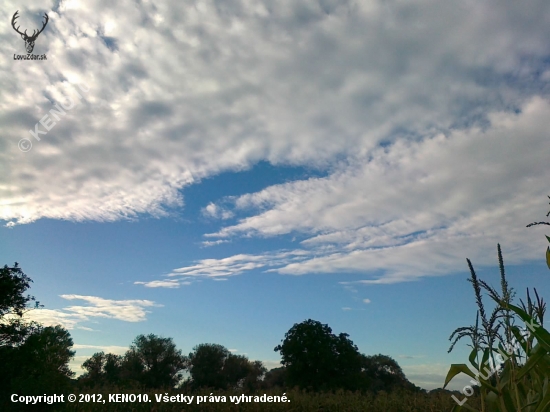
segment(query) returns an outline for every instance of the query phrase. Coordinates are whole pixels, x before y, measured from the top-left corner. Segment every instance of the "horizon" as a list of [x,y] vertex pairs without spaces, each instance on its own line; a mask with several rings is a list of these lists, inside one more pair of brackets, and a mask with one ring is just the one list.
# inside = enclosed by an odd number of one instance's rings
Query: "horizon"
[[[28,8],[9,1],[0,6],[6,23],[0,27],[3,43],[3,102],[0,112],[0,265],[17,263],[33,281],[30,291],[45,307],[28,315],[46,325],[60,324],[70,331],[77,354],[70,367],[80,375],[82,362],[96,352],[124,353],[137,335],[150,333],[172,338],[185,355],[200,343],[216,343],[273,369],[281,358],[273,349],[293,325],[310,318],[329,325],[335,333],[347,333],[363,354],[392,356],[413,384],[428,390],[441,388],[451,363],[467,363],[469,350],[464,340],[448,355],[452,331],[475,323],[476,306],[466,259],[470,259],[478,276],[497,288],[500,282],[496,245],[501,244],[508,283],[517,290],[516,302],[535,287],[542,297],[550,298],[550,279],[544,256],[547,245],[545,226],[525,227],[547,219],[550,146],[550,10],[542,0],[527,3],[364,2],[320,0],[316,2],[265,1],[118,3],[107,10],[95,1]],[[50,18],[35,42],[33,54],[47,54],[47,60],[10,60],[25,51],[25,43],[8,22],[18,9],[21,28],[38,29],[45,12]],[[471,379],[456,377],[446,389],[461,390]]]

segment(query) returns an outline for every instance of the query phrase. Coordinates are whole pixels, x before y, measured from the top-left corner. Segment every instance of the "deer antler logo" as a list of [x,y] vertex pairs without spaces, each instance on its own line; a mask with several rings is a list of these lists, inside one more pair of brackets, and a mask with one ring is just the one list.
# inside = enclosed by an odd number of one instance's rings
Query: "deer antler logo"
[[16,20],[19,16],[17,15],[19,11],[16,11],[13,16],[12,21],[12,26],[17,33],[19,33],[25,42],[25,46],[28,54],[32,53],[36,39],[38,36],[44,29],[47,24],[49,19],[47,14],[44,15],[45,19],[43,26],[36,34],[36,30],[34,30],[32,35],[30,36],[27,35],[27,30],[23,33],[19,31],[19,26],[16,28],[15,26]]

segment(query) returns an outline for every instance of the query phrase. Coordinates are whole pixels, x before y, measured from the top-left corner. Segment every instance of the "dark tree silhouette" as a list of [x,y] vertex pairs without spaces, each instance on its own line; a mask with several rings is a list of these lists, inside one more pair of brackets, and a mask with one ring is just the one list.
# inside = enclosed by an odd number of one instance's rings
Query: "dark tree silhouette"
[[24,295],[25,291],[29,288],[32,281],[28,276],[23,273],[16,262],[11,268],[6,265],[0,269],[0,317],[3,317],[7,314],[16,314],[21,317],[26,308],[27,310],[29,302],[35,302],[37,307],[39,305],[34,296],[28,295]]
[[0,271],[0,410],[7,410],[19,407],[4,403],[9,393],[18,393],[27,395],[40,394],[62,393],[70,386],[70,379],[73,375],[68,366],[68,362],[75,355],[71,348],[73,343],[68,331],[60,326],[52,327],[44,327],[35,322],[25,322],[22,317],[27,310],[40,307],[34,296],[24,294],[32,281],[15,263],[13,267],[4,266]]
[[223,346],[218,344],[201,344],[194,347],[189,356],[190,373],[194,387],[200,387],[223,388],[225,384],[222,372],[225,362],[230,354],[229,350]]
[[[75,374],[69,368],[68,364],[75,352],[71,350],[73,342],[68,331],[60,326],[53,327],[36,327],[20,346],[5,346],[0,349],[0,362],[2,369],[0,376],[0,390],[2,394],[0,402],[0,410],[14,410],[22,405],[5,404],[9,409],[2,409],[2,401],[9,402],[9,394],[16,393],[23,395],[31,395],[35,396],[42,395],[61,394],[69,392],[72,384],[71,379]],[[41,405],[42,410],[49,410],[55,406]]]
[[371,356],[362,355],[362,371],[364,382],[367,388],[372,391],[377,392],[381,390],[388,391],[400,388],[416,391],[420,389],[407,380],[401,368],[394,359],[385,355],[380,354]]
[[[176,347],[171,338],[165,338],[159,337],[153,334],[137,336],[121,363],[121,374],[123,378],[136,381],[142,385],[149,388],[173,388],[182,378],[182,373],[187,367],[187,360]],[[106,366],[116,372],[116,361],[113,357],[111,366]]]
[[101,386],[121,383],[121,378],[123,357],[115,354],[106,354],[103,352],[98,352],[84,362],[81,367],[87,371],[79,378],[79,382],[86,386]]
[[220,389],[237,388],[246,388],[251,390],[258,387],[261,379],[267,370],[260,361],[251,362],[244,356],[231,354],[229,350],[223,346],[218,344],[201,344],[193,347],[193,352],[189,354],[189,361],[192,386],[196,388],[205,387]]
[[357,348],[344,332],[335,336],[328,325],[309,319],[301,323],[295,324],[285,335],[285,339],[274,350],[279,351],[282,357],[281,363],[286,367],[288,385],[315,390],[329,390],[339,388],[356,390],[361,371],[361,356]]
[[[33,322],[27,322],[23,321],[22,316],[28,309],[41,307],[33,295],[24,295],[32,281],[19,267],[17,261],[12,268],[6,265],[0,269],[0,346],[6,345],[11,346],[21,343],[28,335],[37,329],[38,324]],[[30,304],[34,302],[34,306]]]

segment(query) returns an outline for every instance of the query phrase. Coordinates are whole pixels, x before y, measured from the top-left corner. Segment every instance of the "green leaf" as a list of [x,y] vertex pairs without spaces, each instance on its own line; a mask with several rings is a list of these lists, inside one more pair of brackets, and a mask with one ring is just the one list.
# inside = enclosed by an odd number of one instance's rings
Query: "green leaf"
[[549,268],[550,270],[550,247],[548,247],[546,253],[546,259],[547,265]]
[[445,380],[445,383],[443,388],[445,388],[452,379],[457,375],[461,373],[464,373],[474,379],[477,379],[473,372],[470,370],[466,364],[452,364]]
[[530,371],[534,367],[542,361],[544,361],[545,355],[546,357],[547,352],[544,347],[539,344],[537,344],[531,353],[526,363],[521,368],[517,378],[520,379]]
[[470,363],[477,369],[475,370],[479,370],[479,366],[476,361],[477,353],[478,352],[477,348],[473,348],[470,354],[469,359]]
[[521,308],[511,304],[507,304],[503,301],[500,301],[501,306],[506,307],[510,309],[518,315],[526,324],[531,331],[535,336],[539,344],[544,347],[545,351],[550,351],[550,333],[540,325],[536,324],[532,318]]

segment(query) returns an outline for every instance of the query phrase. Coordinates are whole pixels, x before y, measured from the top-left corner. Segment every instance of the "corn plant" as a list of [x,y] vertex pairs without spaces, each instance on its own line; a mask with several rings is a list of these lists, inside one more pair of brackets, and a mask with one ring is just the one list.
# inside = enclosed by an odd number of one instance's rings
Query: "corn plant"
[[[444,387],[458,374],[463,373],[472,378],[471,382],[477,386],[480,394],[481,402],[480,410],[468,405],[468,397],[457,401],[452,411],[511,412],[542,412],[550,410],[550,391],[549,387],[550,369],[550,333],[542,327],[546,308],[546,304],[534,288],[536,300],[532,300],[527,288],[527,305],[520,299],[521,307],[511,303],[515,293],[507,284],[500,245],[497,246],[501,281],[501,295],[492,287],[478,278],[469,259],[467,259],[471,275],[470,281],[473,285],[478,308],[475,326],[457,328],[451,335],[452,342],[449,353],[460,339],[468,336],[472,341],[469,359],[472,369],[465,364],[452,364],[447,376]],[[481,294],[483,288],[497,305],[489,317],[486,313]],[[517,320],[525,322],[526,328],[517,327]]]

